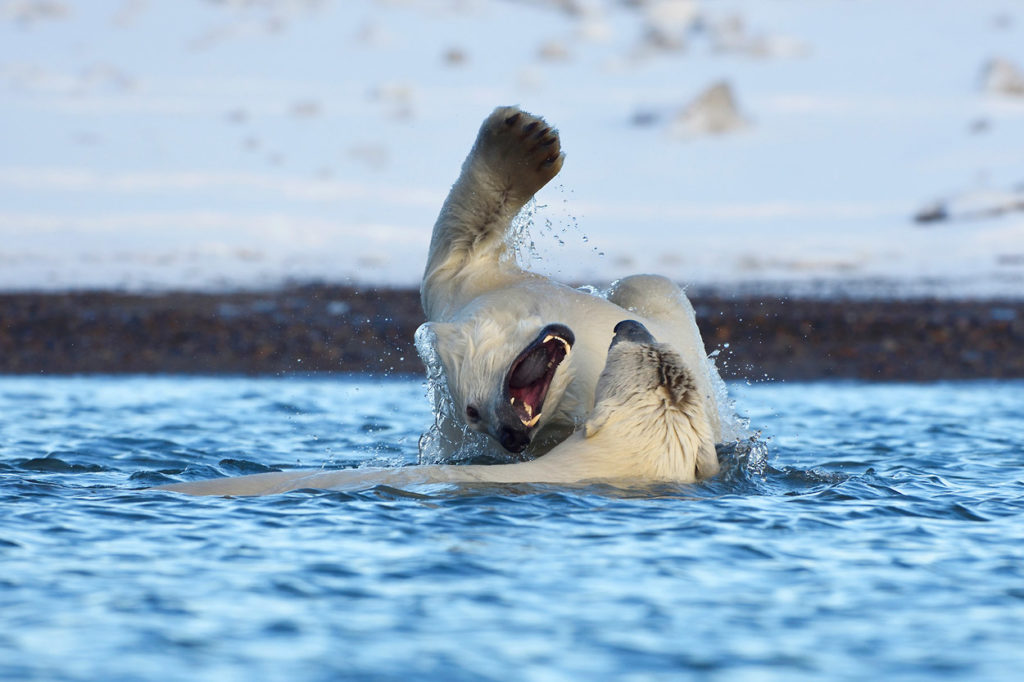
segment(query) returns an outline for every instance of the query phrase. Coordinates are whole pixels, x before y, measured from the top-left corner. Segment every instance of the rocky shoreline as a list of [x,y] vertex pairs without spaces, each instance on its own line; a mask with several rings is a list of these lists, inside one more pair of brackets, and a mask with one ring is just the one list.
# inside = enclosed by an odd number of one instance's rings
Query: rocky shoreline
[[[272,374],[318,372],[389,374],[423,374],[412,336],[423,319],[416,290],[307,285],[272,291],[220,293],[177,292],[137,294],[110,291],[0,294],[0,373],[58,375],[90,373]],[[923,381],[953,379],[1024,378],[1024,300],[835,300],[694,294],[692,298],[708,352],[718,351],[717,362],[725,378],[755,380],[859,379],[889,381]]]

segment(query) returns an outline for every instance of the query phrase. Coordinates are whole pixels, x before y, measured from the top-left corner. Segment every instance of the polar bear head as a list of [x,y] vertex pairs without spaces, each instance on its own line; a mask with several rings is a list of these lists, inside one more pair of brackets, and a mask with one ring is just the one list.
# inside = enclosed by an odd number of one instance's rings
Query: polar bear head
[[544,322],[538,317],[528,317],[513,321],[499,321],[487,316],[460,322],[432,322],[427,325],[435,340],[434,346],[443,366],[456,413],[475,431],[488,434],[510,452],[520,453],[529,445],[534,433],[544,425],[549,417],[544,405],[557,405],[572,379],[568,361],[576,337],[565,324]]
[[616,459],[633,476],[660,480],[693,481],[712,476],[720,470],[712,428],[692,374],[676,351],[667,345],[658,343],[642,324],[633,320],[624,320],[616,325],[604,368],[598,380],[595,396],[595,406],[584,425],[584,435],[595,447],[598,440],[610,444]]

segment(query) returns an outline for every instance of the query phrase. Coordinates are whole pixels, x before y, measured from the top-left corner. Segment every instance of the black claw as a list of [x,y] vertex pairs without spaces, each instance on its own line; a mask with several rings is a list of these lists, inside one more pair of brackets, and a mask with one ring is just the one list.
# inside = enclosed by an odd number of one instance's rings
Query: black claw
[[537,133],[536,133],[535,137],[538,138],[542,138],[552,131],[550,127],[545,127],[545,128]]
[[506,125],[513,126],[519,119],[522,113],[518,112],[506,118],[505,121]]
[[557,160],[558,159],[558,155],[554,155],[549,157],[544,161],[542,165],[545,166],[550,166],[554,164]]
[[536,120],[524,126],[524,132],[528,134],[537,128],[539,124]]
[[541,144],[543,146],[549,146],[553,144],[557,141],[557,137],[552,136],[552,137],[542,141]]

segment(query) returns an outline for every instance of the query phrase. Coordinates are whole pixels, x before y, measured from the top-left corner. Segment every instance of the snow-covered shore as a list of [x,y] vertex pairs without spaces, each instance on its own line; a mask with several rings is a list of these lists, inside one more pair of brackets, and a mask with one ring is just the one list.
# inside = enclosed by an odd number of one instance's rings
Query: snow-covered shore
[[885,295],[1020,296],[1024,291],[1024,211],[1015,208],[1024,184],[1024,96],[1015,90],[1015,70],[1024,64],[1024,10],[1007,2],[744,2],[535,0],[283,0],[163,3],[7,0],[0,7],[0,290],[105,288],[152,289],[268,287],[293,279],[412,286],[419,277],[433,219],[481,120],[494,105],[517,103],[558,125],[568,157],[562,175],[539,195],[531,232],[536,268],[572,281],[600,284],[634,271],[656,271],[691,284],[777,293],[880,292]]

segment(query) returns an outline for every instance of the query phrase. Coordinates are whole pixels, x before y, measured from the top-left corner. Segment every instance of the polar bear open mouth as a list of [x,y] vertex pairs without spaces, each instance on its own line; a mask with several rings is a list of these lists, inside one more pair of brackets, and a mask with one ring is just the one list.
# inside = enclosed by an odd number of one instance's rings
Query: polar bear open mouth
[[557,368],[568,355],[575,340],[572,331],[564,325],[553,324],[545,327],[538,336],[512,363],[506,379],[507,396],[514,413],[527,428],[533,428],[539,422],[544,401]]

